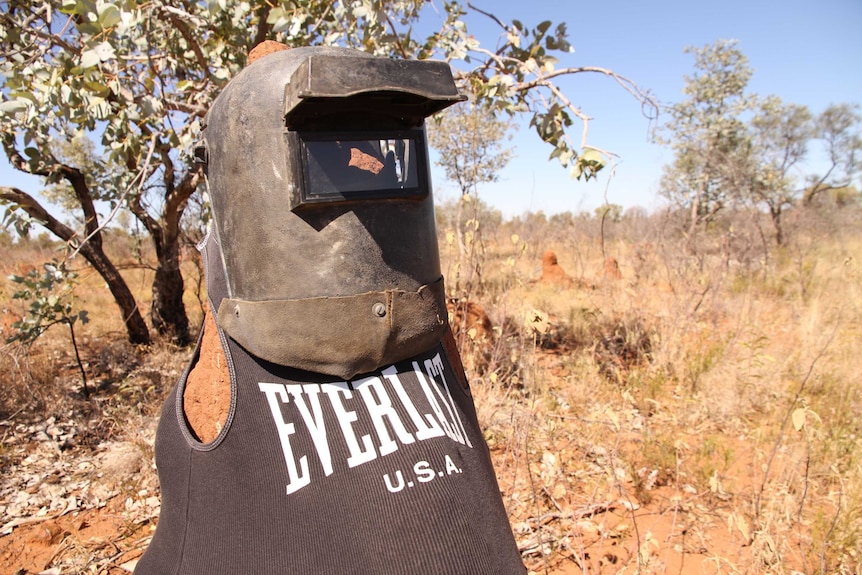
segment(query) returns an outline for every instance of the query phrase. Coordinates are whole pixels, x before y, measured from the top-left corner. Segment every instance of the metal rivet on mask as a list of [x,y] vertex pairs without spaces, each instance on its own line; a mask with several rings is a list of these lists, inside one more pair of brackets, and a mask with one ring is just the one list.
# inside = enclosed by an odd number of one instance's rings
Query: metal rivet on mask
[[372,310],[374,314],[381,318],[386,315],[386,306],[381,303],[377,303],[373,305]]

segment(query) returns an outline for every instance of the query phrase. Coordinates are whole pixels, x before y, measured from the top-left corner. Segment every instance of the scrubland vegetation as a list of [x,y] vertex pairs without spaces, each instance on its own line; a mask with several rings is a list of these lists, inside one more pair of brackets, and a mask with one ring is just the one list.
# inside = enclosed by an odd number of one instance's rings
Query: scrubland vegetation
[[[611,78],[654,120],[660,106],[647,91],[612,70],[573,60],[566,24],[506,22],[469,4],[443,3],[444,14],[424,38],[414,35],[428,2],[303,2],[291,6],[230,0],[187,4],[182,10],[160,1],[129,5],[78,1],[10,4],[0,28],[0,121],[4,154],[14,169],[42,179],[29,191],[0,182],[4,230],[0,234],[2,333],[0,404],[0,570],[4,573],[128,573],[150,540],[160,507],[151,444],[161,404],[192,354],[188,344],[203,319],[203,279],[193,244],[207,213],[202,166],[189,155],[211,102],[264,39],[299,47],[331,43],[407,60],[433,58],[452,62],[456,87],[496,121],[430,121],[430,139],[466,200],[438,209],[438,228],[452,319],[509,514],[525,563],[534,573],[862,573],[862,323],[860,267],[862,244],[858,184],[862,118],[855,103],[832,104],[822,111],[748,92],[753,70],[735,41],[685,49],[694,57],[694,73],[684,79],[684,99],[664,107],[653,137],[675,153],[658,186],[670,209],[653,215],[609,205],[594,215],[525,215],[508,222],[476,200],[482,184],[496,180],[510,154],[502,145],[509,120],[525,120],[572,176],[589,180],[615,156],[588,145],[588,111],[559,90],[557,79],[599,72]],[[481,43],[464,25],[467,12],[489,19],[495,31]],[[816,149],[824,162],[807,164]],[[12,241],[10,229],[31,239]]]
[[[475,200],[439,208],[438,230],[449,294],[455,303],[451,316],[511,521],[527,567],[535,573],[859,573],[862,554],[862,290],[860,210],[855,206],[799,208],[785,215],[786,242],[777,248],[768,236],[769,216],[737,212],[689,236],[687,215],[632,210],[615,219],[584,215],[526,215],[507,221]],[[66,297],[73,313],[88,310],[89,323],[76,323],[76,335],[91,394],[86,399],[68,331],[62,324],[49,329],[31,345],[5,344],[0,355],[5,381],[0,389],[3,532],[0,536],[0,571],[125,573],[145,547],[158,514],[157,483],[152,466],[152,436],[161,403],[191,354],[160,340],[142,349],[128,345],[111,299],[97,275],[77,261],[76,286]],[[147,302],[154,258],[127,234],[113,231],[109,247],[139,301]],[[52,242],[36,240],[13,243],[6,238],[0,259],[4,273],[20,276],[56,255]],[[194,325],[201,321],[201,287],[195,252],[184,251],[185,301]],[[14,333],[13,321],[26,314],[25,301],[11,297],[21,286],[4,278],[2,297],[4,339]],[[567,275],[543,282],[542,255],[550,249]],[[87,532],[101,525],[96,539]]]

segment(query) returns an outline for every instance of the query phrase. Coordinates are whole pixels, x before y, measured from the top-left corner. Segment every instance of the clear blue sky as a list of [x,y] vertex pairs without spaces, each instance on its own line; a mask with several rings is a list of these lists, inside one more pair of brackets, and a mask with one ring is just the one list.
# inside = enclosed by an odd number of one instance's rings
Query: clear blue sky
[[[806,105],[816,114],[833,102],[862,102],[862,0],[823,0],[816,2],[793,0],[734,0],[710,1],[682,0],[577,2],[572,0],[473,0],[479,8],[493,13],[506,23],[516,18],[532,29],[541,21],[566,22],[575,53],[561,55],[560,67],[589,65],[609,68],[650,90],[659,101],[669,104],[682,99],[683,76],[693,72],[693,58],[682,51],[687,46],[702,46],[720,39],[737,39],[755,72],[749,90],[760,95],[774,94],[789,102]],[[592,118],[589,143],[621,155],[615,176],[585,183],[572,180],[556,161],[546,161],[550,150],[526,125],[515,134],[516,157],[501,174],[499,182],[481,187],[479,196],[509,217],[528,211],[554,212],[592,210],[606,201],[627,207],[641,206],[651,210],[661,205],[656,192],[662,167],[672,159],[667,150],[649,142],[649,122],[642,116],[640,105],[611,79],[594,75],[578,75],[560,83],[568,97]],[[484,17],[467,20],[470,30],[486,46],[493,47],[499,29]],[[0,185],[17,185],[33,193],[38,187],[15,175],[4,159],[0,159]],[[458,195],[438,168],[433,174],[437,199]]]
[[[755,72],[748,90],[760,95],[776,94],[785,102],[807,105],[815,115],[831,103],[848,102],[862,103],[862,0],[824,0],[816,2],[793,0],[733,0],[709,1],[685,0],[576,2],[572,0],[472,0],[480,8],[493,13],[505,22],[518,19],[531,28],[543,20],[567,23],[574,54],[562,55],[559,67],[589,65],[610,68],[652,92],[657,99],[667,104],[682,100],[683,76],[693,72],[693,56],[683,53],[685,46],[703,46],[719,39],[736,39]],[[480,197],[510,216],[530,210],[550,212],[592,210],[605,201],[653,209],[662,204],[656,194],[662,166],[672,160],[669,151],[649,142],[649,122],[642,116],[639,104],[609,78],[580,74],[562,83],[565,93],[592,118],[589,141],[594,145],[621,155],[615,176],[585,183],[572,180],[559,164],[546,162],[549,152],[530,128],[519,129],[514,141],[517,155],[495,183],[480,188]],[[483,44],[494,42],[495,29],[478,19],[467,23]],[[453,197],[456,189],[435,172],[435,192],[438,197]]]

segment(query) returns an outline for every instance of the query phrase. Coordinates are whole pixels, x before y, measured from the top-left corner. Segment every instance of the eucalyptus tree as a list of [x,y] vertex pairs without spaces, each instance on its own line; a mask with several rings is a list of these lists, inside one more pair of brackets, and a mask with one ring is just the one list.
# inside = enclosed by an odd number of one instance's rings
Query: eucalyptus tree
[[440,155],[436,163],[444,168],[447,178],[457,184],[462,195],[476,194],[479,185],[497,181],[500,173],[508,163],[513,154],[513,149],[505,146],[504,142],[511,139],[512,124],[504,118],[497,118],[490,107],[469,103],[451,108],[440,113],[429,122],[429,143]]
[[829,105],[816,119],[814,129],[815,138],[821,142],[826,162],[822,172],[809,174],[806,190],[803,196],[803,204],[808,206],[814,203],[817,198],[826,192],[851,187],[862,170],[862,117],[860,117],[858,104],[841,103]]
[[769,96],[760,103],[750,125],[752,137],[755,166],[750,189],[751,198],[754,202],[763,204],[768,209],[775,234],[775,240],[778,245],[784,245],[785,235],[782,223],[783,210],[796,204],[800,187],[797,178],[800,164],[805,161],[814,132],[814,118],[807,107],[794,104],[784,104],[777,96]]
[[685,99],[669,108],[670,118],[659,135],[659,141],[671,147],[674,152],[673,163],[665,167],[659,192],[674,205],[688,210],[690,215],[689,234],[693,233],[699,225],[712,221],[721,210],[739,200],[744,194],[750,181],[750,141],[743,115],[752,109],[753,99],[744,93],[752,74],[747,58],[738,47],[736,41],[721,40],[701,48],[689,47],[685,51],[694,55],[695,74],[686,77],[684,89]]
[[[62,187],[80,226],[62,223],[64,213],[45,201],[40,189],[30,191],[0,185],[6,223],[22,230],[36,222],[66,242],[102,275],[120,307],[131,342],[149,342],[149,333],[133,296],[104,250],[102,229],[117,210],[130,210],[148,232],[158,257],[150,316],[154,327],[180,343],[189,341],[188,321],[182,300],[183,280],[179,265],[180,223],[188,199],[205,181],[189,154],[208,107],[225,83],[245,65],[250,49],[267,39],[291,46],[338,45],[403,59],[439,58],[451,63],[463,90],[502,113],[527,114],[540,137],[552,147],[552,155],[576,174],[593,174],[604,160],[586,147],[587,116],[557,87],[559,77],[595,72],[610,77],[640,101],[652,105],[651,98],[628,79],[602,67],[558,65],[572,51],[565,25],[542,22],[532,29],[519,21],[506,23],[468,3],[444,2],[440,24],[421,38],[415,30],[431,16],[427,0],[277,0],[272,2],[237,0],[49,0],[0,0],[0,123],[3,148],[13,168],[42,177],[45,187]],[[470,12],[491,19],[501,33],[490,39],[495,47],[486,49],[467,29],[463,19]],[[59,142],[71,142],[82,135],[98,144],[85,166],[57,153]],[[569,138],[568,131],[578,121],[582,129],[580,140]]]
[[[782,219],[783,209],[790,207],[811,208],[817,199],[828,192],[849,189],[860,172],[860,156],[862,152],[862,139],[859,134],[862,123],[856,105],[844,103],[830,105],[816,117],[804,106],[783,103],[774,95],[762,100],[750,124],[753,147],[753,173],[750,192],[753,201],[767,206],[773,225],[776,243],[783,246],[786,239]],[[820,150],[815,162],[808,161],[810,152]]]
[[[452,230],[447,230],[447,235],[453,231],[458,247],[458,259],[449,285],[459,296],[462,289],[469,295],[474,276],[481,278],[481,270],[484,251],[480,213],[484,205],[479,201],[478,189],[481,184],[495,182],[513,155],[513,149],[505,146],[505,142],[511,139],[512,124],[507,117],[497,117],[494,107],[474,101],[447,109],[437,114],[429,121],[428,132],[429,144],[440,154],[436,163],[443,168],[448,179],[458,186],[461,196],[456,205]],[[465,219],[464,207],[472,206]]]

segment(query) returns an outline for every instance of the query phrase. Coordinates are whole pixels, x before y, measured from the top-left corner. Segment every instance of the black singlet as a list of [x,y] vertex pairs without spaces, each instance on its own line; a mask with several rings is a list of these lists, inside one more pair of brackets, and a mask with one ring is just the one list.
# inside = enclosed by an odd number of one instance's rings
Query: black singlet
[[[164,406],[156,438],[156,459],[161,487],[162,505],[158,526],[150,546],[137,565],[136,575],[417,574],[521,574],[525,572],[511,531],[469,391],[460,384],[442,344],[415,357],[346,382],[265,362],[251,355],[218,330],[231,375],[232,403],[226,424],[213,442],[203,445],[194,438],[184,417],[182,398],[187,375],[197,359],[197,353]],[[226,291],[220,249],[211,233],[203,246],[211,314]]]

